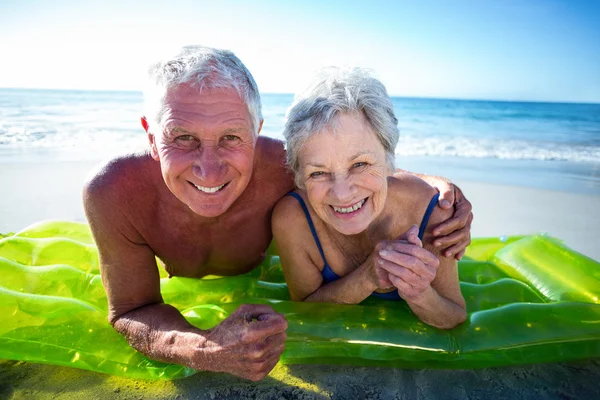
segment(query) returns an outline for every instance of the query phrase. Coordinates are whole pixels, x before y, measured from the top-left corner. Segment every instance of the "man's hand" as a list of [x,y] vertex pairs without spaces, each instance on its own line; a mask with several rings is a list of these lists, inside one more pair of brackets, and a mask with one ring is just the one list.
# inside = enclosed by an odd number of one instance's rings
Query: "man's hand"
[[276,365],[285,347],[287,323],[284,316],[274,311],[270,306],[245,304],[241,306],[217,326],[211,330],[207,336],[203,351],[207,358],[207,364],[212,371],[225,372],[254,381],[264,378]]
[[418,236],[418,227],[414,224],[410,229],[395,240],[387,242],[385,246],[379,253],[381,257],[378,261],[378,266],[389,273],[389,279],[398,290],[399,295],[407,301],[416,299],[431,287],[431,282],[434,280],[439,262],[438,258],[430,252],[422,247],[422,243]]
[[460,260],[464,254],[466,248],[471,242],[471,236],[470,232],[473,219],[472,206],[470,202],[465,198],[461,190],[455,185],[445,178],[436,176],[418,175],[418,176],[440,192],[439,203],[439,207],[447,209],[455,205],[455,212],[451,218],[433,229],[433,235],[438,238],[434,242],[434,246],[445,249],[443,253],[445,257],[450,257],[454,256],[456,260]]

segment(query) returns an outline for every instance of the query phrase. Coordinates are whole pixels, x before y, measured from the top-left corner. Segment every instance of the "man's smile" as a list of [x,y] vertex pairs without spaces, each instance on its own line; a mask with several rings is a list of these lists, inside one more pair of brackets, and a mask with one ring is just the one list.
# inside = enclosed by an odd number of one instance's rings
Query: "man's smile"
[[212,194],[220,191],[230,183],[230,182],[225,183],[221,185],[212,187],[206,187],[194,184],[190,182],[195,188],[204,193]]

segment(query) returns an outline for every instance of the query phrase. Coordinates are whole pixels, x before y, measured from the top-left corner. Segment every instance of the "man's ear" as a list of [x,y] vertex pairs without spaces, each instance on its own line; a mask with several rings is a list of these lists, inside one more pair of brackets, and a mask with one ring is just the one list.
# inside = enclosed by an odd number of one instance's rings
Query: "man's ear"
[[148,140],[150,145],[151,155],[154,160],[159,161],[159,157],[156,143],[156,139],[154,135],[149,130],[149,125],[147,120],[146,117],[142,116],[141,119],[141,123],[144,129],[147,133]]
[[141,123],[144,130],[148,133],[149,125],[147,120],[145,116],[142,116],[141,119]]
[[262,129],[263,123],[264,123],[264,119],[260,119],[262,120],[260,121],[259,126],[257,130],[257,135],[259,135]]

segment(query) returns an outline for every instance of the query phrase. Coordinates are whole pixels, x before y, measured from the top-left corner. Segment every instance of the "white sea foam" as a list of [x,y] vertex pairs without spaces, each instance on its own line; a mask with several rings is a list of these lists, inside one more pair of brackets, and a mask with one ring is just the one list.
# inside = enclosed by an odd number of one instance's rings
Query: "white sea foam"
[[582,145],[551,142],[537,142],[514,140],[497,140],[461,137],[449,137],[445,138],[435,137],[419,137],[402,135],[395,154],[402,156],[450,156],[470,158],[490,158],[522,160],[562,161],[600,163],[600,146],[594,145]]

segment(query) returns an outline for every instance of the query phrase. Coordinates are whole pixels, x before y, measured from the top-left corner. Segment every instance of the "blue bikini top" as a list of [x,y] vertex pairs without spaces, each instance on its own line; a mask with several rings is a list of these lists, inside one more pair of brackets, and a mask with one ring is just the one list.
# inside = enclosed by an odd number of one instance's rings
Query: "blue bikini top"
[[[292,192],[286,194],[293,197],[298,201],[304,212],[312,234],[319,251],[324,262],[324,267],[322,271],[322,276],[325,283],[328,283],[336,280],[340,278],[331,268],[328,264],[321,244],[315,229],[314,224],[307,207],[303,199],[298,193]],[[436,193],[431,200],[420,225],[418,237],[422,239],[430,217],[439,199],[439,193]],[[387,300],[398,301],[402,300],[396,289],[395,291],[384,293],[373,292],[371,296],[382,298]]]

